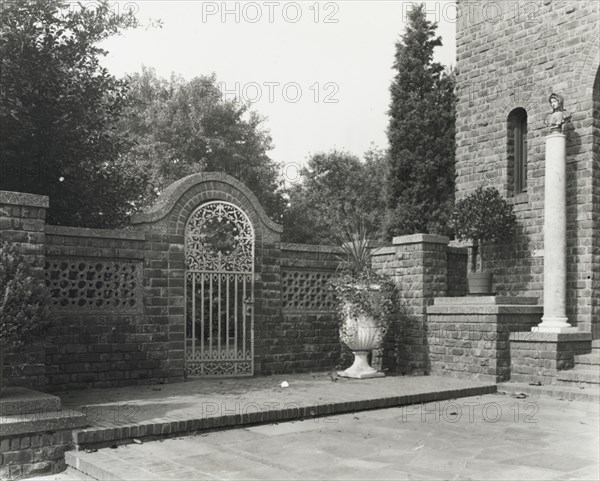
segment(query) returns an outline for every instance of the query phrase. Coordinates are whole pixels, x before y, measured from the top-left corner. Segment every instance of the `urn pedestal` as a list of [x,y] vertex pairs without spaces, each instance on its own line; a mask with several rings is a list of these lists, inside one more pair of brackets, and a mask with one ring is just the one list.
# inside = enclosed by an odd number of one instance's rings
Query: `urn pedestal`
[[375,326],[375,321],[369,317],[364,315],[358,315],[358,316],[346,319],[340,333],[341,340],[352,350],[355,357],[353,365],[343,371],[338,371],[338,376],[359,379],[365,379],[385,376],[385,374],[371,367],[368,361],[368,356],[369,352],[380,347],[383,341],[384,332],[382,328]]

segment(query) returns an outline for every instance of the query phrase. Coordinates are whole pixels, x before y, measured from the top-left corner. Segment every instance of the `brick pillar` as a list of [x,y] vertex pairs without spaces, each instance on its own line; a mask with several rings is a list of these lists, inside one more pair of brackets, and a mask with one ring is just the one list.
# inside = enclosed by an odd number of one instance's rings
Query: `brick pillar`
[[406,315],[401,319],[393,331],[398,340],[394,350],[396,369],[403,373],[415,371],[420,372],[429,372],[426,324],[426,311],[428,306],[432,304],[435,297],[447,296],[447,278],[448,274],[447,255],[448,237],[426,234],[414,234],[414,235],[394,237],[393,246],[375,249],[373,255],[373,267],[381,273],[392,277],[400,288]]
[[[44,274],[45,254],[45,221],[49,200],[47,196],[43,196],[16,192],[0,191],[0,239],[15,243],[32,265],[36,274],[42,279]],[[46,385],[45,366],[45,350],[43,345],[37,343],[26,346],[17,353],[8,353],[5,357],[5,365],[11,368],[5,370],[5,377],[7,385],[17,385],[40,388]]]

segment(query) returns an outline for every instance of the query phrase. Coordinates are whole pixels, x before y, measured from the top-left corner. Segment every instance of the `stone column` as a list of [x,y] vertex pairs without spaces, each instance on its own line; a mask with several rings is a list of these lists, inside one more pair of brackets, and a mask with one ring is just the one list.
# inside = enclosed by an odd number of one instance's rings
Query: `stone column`
[[544,310],[542,322],[532,331],[556,333],[577,332],[577,328],[570,325],[566,314],[566,135],[560,132],[551,132],[546,138],[545,185],[544,216]]

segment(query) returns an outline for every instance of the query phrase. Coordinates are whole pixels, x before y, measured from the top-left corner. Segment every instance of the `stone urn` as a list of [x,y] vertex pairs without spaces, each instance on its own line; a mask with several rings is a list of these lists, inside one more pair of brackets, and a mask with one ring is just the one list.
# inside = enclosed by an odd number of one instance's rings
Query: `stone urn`
[[354,305],[349,301],[345,301],[343,305],[344,318],[340,327],[340,339],[353,351],[354,357],[354,362],[350,367],[343,371],[338,371],[338,376],[360,379],[364,379],[384,376],[384,374],[371,367],[368,361],[368,355],[370,351],[381,347],[385,333],[385,329],[381,326],[378,326],[374,318],[358,311]]

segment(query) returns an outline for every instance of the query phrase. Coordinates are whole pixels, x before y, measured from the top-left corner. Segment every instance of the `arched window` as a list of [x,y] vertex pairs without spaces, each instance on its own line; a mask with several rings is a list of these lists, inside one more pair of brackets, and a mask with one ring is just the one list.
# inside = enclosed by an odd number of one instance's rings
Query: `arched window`
[[516,108],[508,115],[508,159],[509,189],[516,195],[527,191],[527,113],[525,109],[521,108]]

